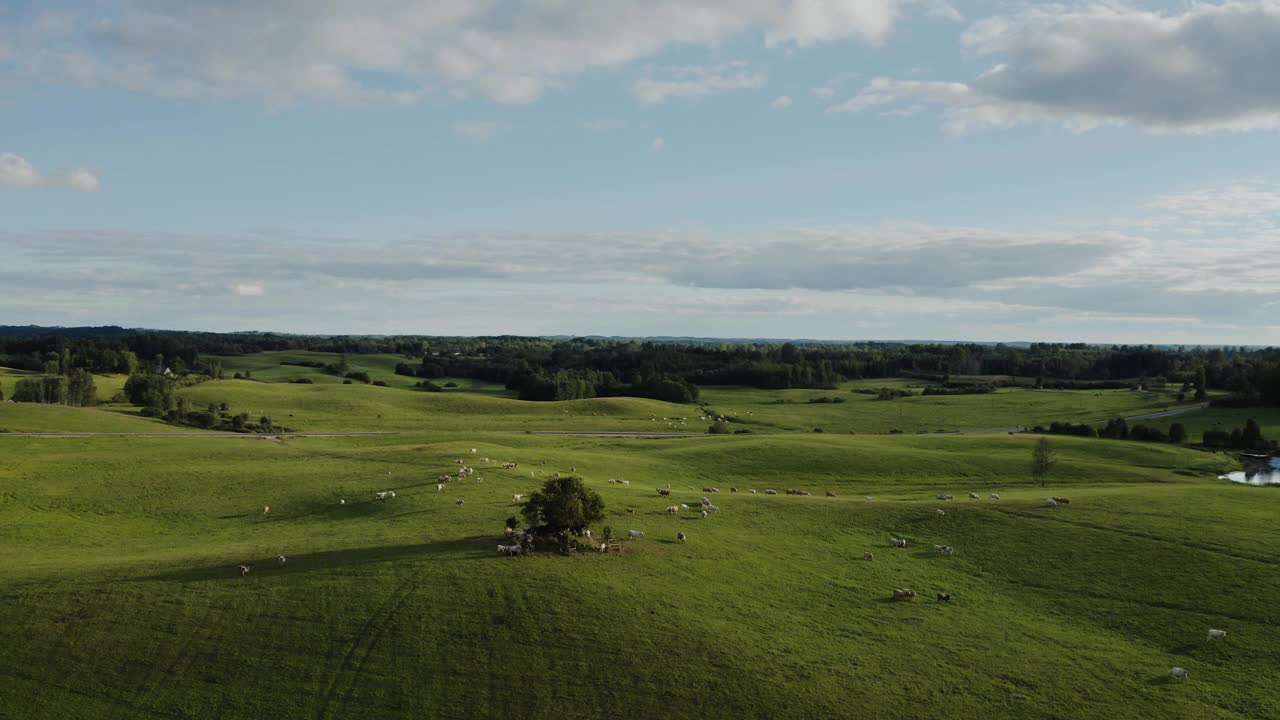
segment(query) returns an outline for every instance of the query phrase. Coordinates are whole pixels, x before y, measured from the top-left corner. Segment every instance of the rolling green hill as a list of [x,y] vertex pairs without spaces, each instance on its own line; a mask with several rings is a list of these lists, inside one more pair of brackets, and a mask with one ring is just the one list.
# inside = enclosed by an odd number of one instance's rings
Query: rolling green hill
[[[1280,529],[1271,520],[1280,508],[1280,493],[1217,481],[1225,456],[1139,443],[1055,438],[1061,461],[1045,490],[1025,478],[1030,436],[849,436],[808,434],[651,440],[552,437],[454,429],[387,437],[264,441],[0,438],[0,544],[10,549],[0,567],[0,716],[32,718],[147,717],[231,718],[554,717],[949,717],[1074,717],[1235,718],[1274,716],[1280,705],[1273,649],[1280,641]],[[571,466],[607,499],[607,525],[647,533],[618,554],[502,558],[494,552],[504,518],[518,512],[510,497]],[[669,483],[676,502],[697,503],[704,485],[719,486],[718,514],[668,516],[654,488]],[[480,466],[479,477],[435,492],[435,478],[461,458]],[[1165,683],[1164,672],[1175,663],[1192,671],[1186,685]],[[811,489],[813,497],[749,494],[746,490]],[[887,601],[896,586],[920,592],[914,603]],[[1071,496],[1070,506],[1042,507],[1048,494]],[[1226,642],[1205,641],[1208,626],[1230,631]],[[890,534],[912,541],[905,551],[887,547]],[[467,423],[483,426],[489,397]],[[396,489],[395,500],[374,501],[374,491]],[[955,556],[939,555],[932,544],[953,545]],[[951,604],[932,600],[935,591],[954,594]]]

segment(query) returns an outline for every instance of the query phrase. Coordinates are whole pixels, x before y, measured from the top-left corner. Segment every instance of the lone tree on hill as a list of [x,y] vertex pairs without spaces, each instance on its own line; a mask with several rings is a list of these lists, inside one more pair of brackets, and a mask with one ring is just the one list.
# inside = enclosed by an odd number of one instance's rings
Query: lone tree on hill
[[600,495],[584,485],[579,477],[548,478],[541,489],[532,493],[520,511],[530,527],[542,526],[545,531],[553,534],[567,530],[585,528],[604,518],[604,502]]
[[1046,478],[1056,464],[1056,454],[1048,438],[1041,437],[1033,450],[1031,470],[1033,476],[1039,481],[1041,486],[1045,486]]

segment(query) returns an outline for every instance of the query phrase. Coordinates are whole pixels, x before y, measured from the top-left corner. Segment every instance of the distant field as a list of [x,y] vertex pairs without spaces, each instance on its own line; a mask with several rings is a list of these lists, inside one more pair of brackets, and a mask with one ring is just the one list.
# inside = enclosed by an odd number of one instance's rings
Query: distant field
[[1166,430],[1174,423],[1181,423],[1187,431],[1189,442],[1199,442],[1205,430],[1219,429],[1229,431],[1238,428],[1243,428],[1249,418],[1258,422],[1265,437],[1272,439],[1280,439],[1280,408],[1257,407],[1240,409],[1224,408],[1208,408],[1174,417],[1150,421],[1139,421],[1143,424],[1149,424]]
[[[883,433],[896,429],[904,432],[965,430],[1031,426],[1056,421],[1099,423],[1111,418],[1165,410],[1181,406],[1173,395],[1122,390],[1088,391],[1043,391],[1020,389],[1003,389],[987,395],[917,396],[881,401],[875,396],[851,392],[846,387],[839,390],[761,390],[746,388],[711,387],[702,389],[701,398],[717,412],[732,415],[747,428],[794,430],[811,430],[816,427],[829,432]],[[894,386],[884,381],[859,381],[865,387]],[[844,403],[809,403],[816,398],[842,398]]]
[[197,431],[192,428],[183,428],[158,420],[96,408],[79,408],[62,406],[4,402],[0,404],[0,430],[11,432],[139,432],[143,433]]
[[[1280,638],[1280,492],[1216,481],[1226,457],[1149,444],[1055,437],[1062,459],[1046,490],[1026,480],[1030,436],[865,436],[798,434],[652,441],[433,430],[394,437],[225,443],[194,440],[0,440],[0,634],[0,717],[67,720],[104,717],[293,718],[827,717],[946,718],[1071,718],[1262,718],[1280,714],[1280,672],[1273,660]],[[618,556],[498,558],[494,550],[503,518],[517,512],[510,495],[536,486],[528,472],[567,472],[571,465],[607,499],[607,526],[647,532]],[[713,517],[668,516],[653,488],[668,483],[676,501],[697,504],[704,484],[721,487]],[[434,476],[482,455],[522,464],[516,471],[480,466],[482,477],[435,492]],[[814,497],[751,495],[747,488],[810,489]],[[1192,671],[1187,686],[1167,684],[1163,673],[1174,663]],[[885,601],[895,587],[912,587],[922,595],[910,604]],[[1072,504],[1052,510],[1040,507],[1047,494],[1070,495]],[[1206,627],[1228,628],[1227,643],[1205,643]],[[911,540],[907,551],[887,547],[890,534]],[[373,502],[374,490],[396,489],[395,501]],[[482,414],[456,424],[482,426],[492,418]],[[953,545],[954,557],[939,556],[932,544]],[[931,599],[940,590],[956,595],[949,605]],[[935,502],[938,491],[957,494],[955,502]],[[245,579],[235,569],[245,561],[256,567]],[[285,569],[272,567],[277,552],[289,556]]]
[[[344,378],[327,373],[318,368],[282,364],[282,363],[311,362],[325,364],[338,364],[340,354],[298,351],[258,353],[240,356],[213,356],[221,361],[226,375],[230,377],[236,372],[250,372],[254,380],[265,382],[289,382],[306,378],[318,384],[342,384]],[[395,374],[395,366],[401,362],[416,366],[420,365],[420,360],[389,354],[367,354],[363,355],[350,355],[348,359],[351,370],[367,372],[373,381],[382,381],[393,387],[411,387],[421,379]],[[458,383],[457,391],[478,392],[501,395],[509,394],[501,385],[463,378],[436,378],[431,381],[442,386],[450,382]]]

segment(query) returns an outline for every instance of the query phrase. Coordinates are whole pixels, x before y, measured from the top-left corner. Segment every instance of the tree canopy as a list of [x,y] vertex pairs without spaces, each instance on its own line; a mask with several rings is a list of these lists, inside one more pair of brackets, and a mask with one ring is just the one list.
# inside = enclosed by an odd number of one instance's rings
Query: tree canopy
[[605,505],[600,495],[586,486],[579,477],[548,478],[541,489],[530,494],[521,512],[530,528],[541,527],[545,532],[554,533],[585,528],[603,519]]

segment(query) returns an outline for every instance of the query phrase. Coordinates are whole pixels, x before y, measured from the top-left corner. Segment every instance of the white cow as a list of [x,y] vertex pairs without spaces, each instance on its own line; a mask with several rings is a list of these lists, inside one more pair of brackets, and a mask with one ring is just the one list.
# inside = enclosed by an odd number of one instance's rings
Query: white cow
[[997,499],[997,500],[1001,499],[999,494],[994,492],[990,494],[991,499]]
[[387,492],[383,491],[381,492],[375,492],[375,498],[378,500],[385,500],[388,494]]
[[283,567],[286,563],[286,558],[283,554],[277,555],[277,562],[279,567]]
[[765,489],[765,493],[769,495],[775,495],[777,494],[775,490],[769,489]]
[[513,494],[512,498],[513,502],[518,502],[522,499],[523,495],[518,493],[514,494]]
[[703,510],[702,511],[702,518],[707,518],[709,514],[707,510],[705,509]]
[[442,492],[444,488],[445,487],[443,483],[438,483],[436,486],[437,492]]
[[340,499],[339,501],[339,505],[345,505],[346,503],[345,499]]
[[940,509],[936,509],[936,513],[939,515],[944,515],[946,514],[944,510]]
[[477,451],[477,449],[475,448],[471,448],[470,450],[471,454],[475,454]]
[[873,496],[866,496],[865,498],[866,502],[870,503],[874,501],[874,500]]
[[980,497],[977,493],[969,492],[968,495],[971,499],[976,499],[974,500],[980,499]]
[[889,539],[891,546],[899,548],[907,548],[907,540],[903,538],[898,538],[892,536],[891,535]]
[[1054,499],[1050,498],[1044,503],[1045,507],[1058,507],[1058,502]]
[[243,565],[239,565],[239,570],[242,576],[243,577],[247,575],[250,571],[250,566],[241,564]]
[[1188,671],[1183,668],[1175,666],[1170,668],[1169,675],[1173,681],[1186,681],[1189,675]]
[[1227,633],[1225,630],[1215,629],[1209,629],[1207,633],[1207,639],[1212,640],[1217,639],[1221,639],[1225,638]]
[[666,508],[666,512],[672,514],[677,514],[681,508],[678,506],[669,506]]
[[636,530],[629,530],[628,532],[630,539],[636,539],[640,538],[644,536],[644,532]]

